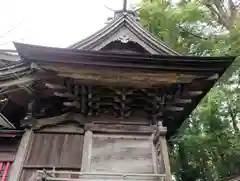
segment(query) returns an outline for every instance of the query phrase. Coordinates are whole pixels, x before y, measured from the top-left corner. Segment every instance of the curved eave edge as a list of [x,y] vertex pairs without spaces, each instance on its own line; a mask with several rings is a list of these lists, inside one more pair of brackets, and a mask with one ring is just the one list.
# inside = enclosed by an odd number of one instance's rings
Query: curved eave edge
[[83,47],[83,49],[85,44],[88,44],[86,45],[90,46],[98,41],[104,37],[108,34],[112,32],[113,32],[120,27],[122,23],[125,23],[132,27],[132,28],[137,36],[142,36],[142,40],[143,38],[147,44],[151,44],[157,52],[162,52],[163,50],[166,54],[173,55],[182,55],[177,52],[173,50],[165,44],[162,41],[158,40],[151,35],[137,22],[131,16],[127,15],[121,15],[103,28],[95,33],[84,39],[74,44],[69,46],[68,48],[79,48]]
[[165,55],[156,55],[138,54],[140,53],[132,54],[112,53],[106,52],[102,52],[90,50],[80,50],[76,49],[62,48],[49,47],[20,43],[14,42],[14,44],[20,56],[23,60],[27,59],[31,56],[33,56],[37,59],[37,56],[44,55],[44,57],[51,55],[66,56],[83,56],[81,57],[87,56],[91,56],[94,58],[108,57],[113,58],[141,59],[146,60],[150,60],[155,62],[159,60],[160,61],[167,61],[171,62],[178,61],[186,62],[211,63],[224,63],[228,64],[227,68],[233,62],[236,57],[232,56],[216,57],[207,57],[191,56],[187,56]]
[[234,66],[238,63],[240,62],[240,57],[232,57],[233,61],[230,63],[228,67],[224,67],[226,68],[221,72],[219,74],[219,78],[217,79],[207,86],[203,88],[203,94],[198,97],[188,106],[187,107],[181,114],[180,119],[178,119],[177,123],[175,122],[172,127],[171,130],[168,130],[167,136],[169,140],[173,135],[180,134],[182,134],[181,133],[179,129],[181,126],[186,120],[189,116],[197,107],[201,102],[201,101],[211,90],[217,83],[217,82],[221,81],[221,80],[229,70],[230,72],[233,65]]

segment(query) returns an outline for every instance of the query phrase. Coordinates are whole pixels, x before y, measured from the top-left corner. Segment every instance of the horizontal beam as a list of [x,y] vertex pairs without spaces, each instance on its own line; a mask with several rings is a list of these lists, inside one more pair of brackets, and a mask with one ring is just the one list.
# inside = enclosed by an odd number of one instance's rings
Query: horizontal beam
[[66,87],[62,85],[58,84],[55,84],[47,83],[44,85],[48,88],[53,89],[66,89]]
[[167,107],[163,110],[171,111],[175,111],[179,112],[184,110],[184,107],[180,107],[170,106],[172,107]]
[[38,169],[54,169],[52,168],[59,169],[74,170],[79,170],[82,168],[80,167],[69,167],[63,166],[49,165],[45,166],[47,165],[28,165],[27,164],[23,165],[23,168],[26,169],[35,169],[33,170]]
[[[147,174],[131,173],[121,173],[105,172],[79,172],[63,171],[39,171],[39,170],[36,172],[40,173],[57,174],[77,174],[81,176],[85,175],[89,175],[89,176],[93,175],[98,176],[119,176],[123,177],[132,176],[149,177],[165,177],[165,174]],[[66,178],[65,179],[66,181]]]
[[74,95],[68,92],[62,93],[58,92],[54,92],[54,95],[58,97],[67,98],[74,98]]
[[112,125],[96,124],[88,123],[90,124],[85,124],[84,127],[85,130],[89,130],[94,132],[103,133],[126,133],[143,134],[152,134],[154,132],[155,128],[154,126],[150,126],[132,125],[114,125],[116,124]]
[[79,107],[80,105],[81,104],[75,101],[73,102],[64,102],[63,105],[69,107]]
[[204,93],[202,92],[204,91],[188,91],[188,94],[191,96],[198,96]]
[[176,103],[183,104],[187,104],[192,102],[192,100],[190,99],[184,99],[178,98],[180,99],[176,99],[175,102]]
[[75,122],[81,124],[85,123],[84,122],[84,119],[82,115],[80,114],[74,113],[68,112],[70,113],[61,114],[63,115],[48,118],[36,119],[34,119],[34,122],[30,122],[29,124],[31,124],[35,125],[34,129],[40,129],[44,127],[56,125],[60,124],[64,122],[69,121]]

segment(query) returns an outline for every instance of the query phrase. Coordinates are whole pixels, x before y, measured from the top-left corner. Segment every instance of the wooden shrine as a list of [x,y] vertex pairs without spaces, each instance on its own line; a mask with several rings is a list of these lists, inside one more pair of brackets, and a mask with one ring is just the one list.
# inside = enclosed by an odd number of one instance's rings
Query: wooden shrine
[[13,62],[2,59],[0,68],[1,108],[3,117],[0,121],[2,127],[0,132],[11,133],[24,132],[20,137],[20,143],[16,141],[18,149],[11,163],[11,167],[8,176],[8,181],[24,181],[37,180],[56,181],[107,180],[111,181],[124,180],[172,180],[168,155],[167,141],[172,135],[176,134],[179,127],[233,61],[235,57],[204,57],[184,56],[172,50],[163,43],[153,37],[137,22],[135,13],[125,8],[121,11],[117,11],[112,21],[108,23],[105,27],[89,37],[67,48],[55,48],[18,43],[14,43],[20,60]]

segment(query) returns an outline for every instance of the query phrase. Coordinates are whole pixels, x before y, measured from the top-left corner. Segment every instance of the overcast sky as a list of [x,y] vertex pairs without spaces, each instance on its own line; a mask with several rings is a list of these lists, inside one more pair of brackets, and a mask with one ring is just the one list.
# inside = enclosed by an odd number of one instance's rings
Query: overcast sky
[[[105,25],[107,18],[113,16],[113,12],[106,8],[106,6],[112,9],[122,9],[123,0],[0,0],[0,49],[14,49],[12,41],[49,46],[62,47],[66,47],[82,39],[101,28]],[[135,4],[140,0],[128,0],[128,6]]]

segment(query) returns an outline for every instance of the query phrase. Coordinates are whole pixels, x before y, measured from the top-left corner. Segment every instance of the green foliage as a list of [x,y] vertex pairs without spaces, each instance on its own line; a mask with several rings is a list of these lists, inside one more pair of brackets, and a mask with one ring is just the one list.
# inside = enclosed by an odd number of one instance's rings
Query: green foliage
[[[181,131],[181,134],[172,140],[171,159],[172,170],[177,181],[218,181],[232,174],[237,171],[240,172],[239,166],[240,164],[240,71],[240,59],[236,64],[229,69],[219,82],[202,101],[198,107],[186,121]],[[240,55],[240,14],[238,1],[222,0],[142,0],[141,5],[140,16],[142,24],[157,38],[163,41],[169,46],[175,50],[183,54],[205,56]]]

